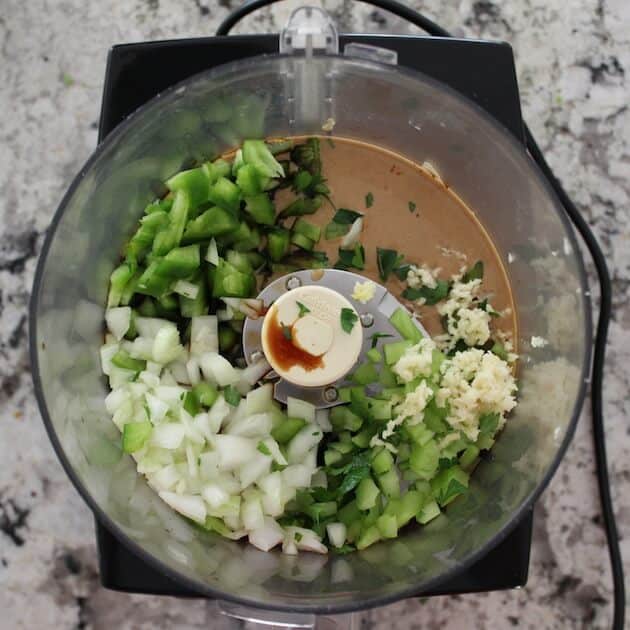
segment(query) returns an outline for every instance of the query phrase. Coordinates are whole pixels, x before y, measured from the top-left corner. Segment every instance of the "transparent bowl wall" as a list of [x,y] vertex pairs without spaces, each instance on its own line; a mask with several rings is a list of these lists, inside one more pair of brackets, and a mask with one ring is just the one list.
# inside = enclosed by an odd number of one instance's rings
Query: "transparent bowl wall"
[[[589,358],[590,325],[582,264],[572,233],[549,190],[520,145],[482,111],[446,87],[416,73],[342,57],[319,57],[309,60],[272,56],[230,64],[197,76],[153,100],[113,132],[84,167],[61,204],[40,261],[33,298],[32,335],[33,367],[39,400],[50,435],[71,478],[102,522],[128,545],[159,569],[204,594],[267,608],[310,611],[341,611],[371,606],[422,591],[464,567],[504,537],[536,497],[556,467],[570,437],[583,398],[585,369]],[[119,434],[102,407],[107,388],[98,361],[108,276],[145,204],[154,196],[156,183],[179,169],[191,157],[211,156],[235,144],[243,137],[317,132],[328,116],[336,118],[335,134],[372,141],[420,162],[429,160],[442,176],[477,213],[508,264],[518,307],[521,346],[520,403],[493,450],[493,459],[478,466],[467,495],[452,504],[445,515],[424,528],[407,529],[399,539],[378,544],[362,552],[338,557],[303,553],[296,557],[260,552],[251,547],[197,531],[163,504],[136,473],[131,458],[119,454]],[[550,341],[544,349],[531,350],[529,341],[534,334]],[[228,111],[217,106],[217,94],[228,100]],[[422,231],[418,229],[418,248],[422,248]]]

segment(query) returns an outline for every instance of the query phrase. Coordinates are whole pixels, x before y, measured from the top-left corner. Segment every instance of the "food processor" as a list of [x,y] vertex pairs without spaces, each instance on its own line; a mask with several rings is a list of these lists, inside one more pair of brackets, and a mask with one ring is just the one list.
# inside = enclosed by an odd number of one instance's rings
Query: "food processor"
[[[120,46],[110,52],[100,128],[101,143],[73,182],[56,213],[38,264],[31,307],[31,356],[37,396],[46,427],[64,468],[95,514],[103,583],[122,590],[201,596],[220,600],[228,614],[293,627],[313,627],[316,614],[337,614],[385,604],[406,597],[522,586],[527,576],[532,505],[549,481],[570,441],[585,394],[591,351],[590,303],[583,263],[572,229],[553,192],[524,150],[518,95],[511,51],[507,44],[409,37],[340,35],[326,13],[313,7],[295,11],[281,35],[237,36]],[[492,451],[473,474],[469,492],[432,523],[359,552],[341,556],[284,556],[278,551],[265,553],[196,529],[161,502],[137,472],[130,457],[121,455],[119,434],[103,407],[106,390],[98,359],[108,279],[124,241],[160,182],[194,159],[210,158],[251,137],[319,134],[328,119],[334,120],[334,135],[363,140],[391,150],[421,164],[429,160],[442,179],[473,209],[491,236],[511,278],[519,324],[519,403]],[[530,341],[540,335],[550,342],[542,349]],[[418,255],[427,247],[418,228]],[[217,107],[218,96],[230,105],[227,113]]]

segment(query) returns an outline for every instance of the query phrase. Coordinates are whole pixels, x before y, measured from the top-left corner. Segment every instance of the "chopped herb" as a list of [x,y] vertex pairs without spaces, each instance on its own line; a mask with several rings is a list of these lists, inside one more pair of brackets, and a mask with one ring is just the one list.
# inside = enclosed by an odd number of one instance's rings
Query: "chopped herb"
[[374,197],[372,192],[368,192],[365,197],[365,204],[366,208],[370,208],[372,206],[374,201]]
[[354,221],[363,216],[363,214],[355,211],[343,208],[339,208],[333,218],[333,222],[340,224],[347,225],[351,225]]
[[424,286],[417,288],[411,288],[409,287],[403,291],[402,296],[411,301],[416,301],[420,299],[424,299],[426,305],[433,305],[447,297],[450,287],[449,282],[442,280],[438,280],[435,288],[431,288]]
[[440,457],[438,463],[438,470],[440,471],[449,468],[458,463],[458,461],[457,457],[453,457],[452,459]]
[[314,436],[318,436],[319,435],[319,431],[316,431],[312,432],[313,437]]
[[408,206],[409,212],[411,212],[412,213],[416,211],[416,203],[412,201],[410,201],[408,202]]
[[377,248],[377,262],[379,271],[379,275],[382,281],[386,282],[392,272],[399,266],[403,259],[403,256],[399,254],[396,250]]
[[302,303],[298,301],[295,302],[297,303],[299,310],[299,317],[303,317],[305,314],[310,312],[310,309],[307,307]]
[[345,270],[351,268],[355,268],[363,271],[365,263],[365,254],[363,246],[358,243],[352,250],[342,249],[338,249],[339,259],[335,265],[335,268]]
[[347,333],[350,334],[354,326],[358,320],[358,317],[354,310],[349,308],[341,308],[340,320],[342,329]]
[[356,547],[352,545],[348,544],[345,544],[340,547],[332,548],[333,553],[340,555],[344,555],[356,551]]
[[324,231],[324,238],[327,240],[331,240],[335,238],[339,238],[347,234],[350,228],[350,225],[337,223],[333,221],[327,224]]
[[267,456],[271,456],[271,452],[267,446],[263,441],[260,441],[257,446],[257,450],[263,454]]
[[230,385],[223,390],[224,400],[233,406],[237,406],[241,400],[241,396],[240,394],[233,385]]
[[336,147],[336,146],[331,137],[327,138],[327,144],[331,147],[329,148],[335,149]]
[[393,335],[392,334],[382,333],[377,333],[379,332],[372,334],[370,338],[371,340],[371,348],[375,348],[377,344],[379,339],[393,337]]
[[294,539],[295,537],[295,541],[299,543],[302,540],[303,536],[300,532],[295,532]]
[[400,266],[395,269],[394,270],[395,275],[397,276],[399,280],[404,281],[407,279],[408,273],[411,266],[410,264],[405,264]]
[[462,282],[467,283],[473,280],[482,279],[484,274],[484,266],[482,261],[477,261],[464,275],[462,278]]
[[282,328],[282,333],[285,338],[289,341],[292,341],[292,334],[291,329],[289,326],[283,325]]
[[354,488],[365,478],[370,475],[371,462],[372,458],[371,451],[367,450],[355,455],[349,463],[342,467],[338,468],[328,469],[332,475],[345,475],[337,491],[338,496],[342,496]]
[[479,429],[482,434],[488,434],[493,435],[498,427],[500,417],[498,413],[487,413],[480,416],[479,421]]

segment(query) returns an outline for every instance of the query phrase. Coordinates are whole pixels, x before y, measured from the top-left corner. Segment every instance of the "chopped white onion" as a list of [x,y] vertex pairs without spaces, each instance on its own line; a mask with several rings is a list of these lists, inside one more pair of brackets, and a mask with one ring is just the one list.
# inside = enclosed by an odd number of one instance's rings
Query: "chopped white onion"
[[191,385],[197,385],[201,380],[200,368],[198,360],[194,357],[190,357],[186,364],[186,368],[188,376],[188,379]]
[[185,436],[186,431],[184,426],[179,423],[172,423],[168,422],[155,426],[151,434],[151,443],[159,447],[169,449],[171,450],[176,449],[180,446]]
[[240,467],[238,472],[241,483],[241,489],[244,489],[250,486],[261,478],[269,473],[271,465],[271,461],[270,458],[259,453],[257,453],[255,457]]
[[172,322],[166,319],[147,317],[136,317],[134,323],[139,336],[151,338],[155,338],[159,330],[165,327],[169,327],[177,330],[176,325]]
[[[246,414],[254,414],[268,412],[273,408],[273,387],[270,383],[257,388],[256,388],[247,394],[246,401]],[[242,373],[245,374],[246,370]]]
[[108,330],[109,330],[119,342],[122,339],[129,329],[131,320],[131,307],[126,306],[107,309],[105,314],[105,318]]
[[125,402],[129,401],[130,397],[129,392],[125,389],[119,389],[113,390],[105,397],[105,407],[108,412],[113,415]]
[[212,442],[219,455],[220,468],[223,470],[233,470],[242,466],[257,455],[256,446],[252,440],[240,436],[226,435],[219,434],[214,436]]
[[212,238],[209,244],[207,252],[205,257],[206,261],[216,266],[218,265],[219,261],[219,257],[217,244],[215,238]]
[[336,547],[342,547],[345,542],[347,529],[344,523],[337,522],[327,524],[326,529],[329,541]]
[[175,465],[170,464],[165,466],[161,466],[150,478],[150,483],[158,492],[170,490],[181,478],[178,470]]
[[[152,338],[139,336],[131,342],[128,351],[131,357],[144,360],[151,361],[153,364],[153,351],[154,339]],[[162,365],[156,362],[157,365]]]
[[252,438],[257,437],[261,438],[270,433],[272,426],[272,420],[270,414],[266,413],[249,415],[229,423],[225,430],[226,433],[232,435],[239,435],[245,437]]
[[261,502],[259,498],[251,498],[251,499],[244,501],[241,506],[241,519],[246,530],[255,530],[262,529],[265,525],[263,512]]
[[191,384],[188,374],[187,368],[185,362],[180,360],[171,363],[169,367],[176,381],[181,384],[187,385]]
[[224,387],[236,384],[239,380],[240,376],[238,371],[231,365],[227,359],[217,353],[207,352],[202,355],[200,359],[201,368],[205,378],[217,383],[220,387]]
[[322,430],[324,432],[331,432],[333,429],[332,425],[329,419],[330,414],[330,410],[326,408],[316,409],[315,416],[315,421]]
[[271,370],[271,366],[266,359],[263,357],[256,362],[250,365],[241,372],[241,377],[245,382],[251,386],[255,385],[261,378]]
[[218,342],[218,316],[210,315],[205,316],[196,316],[191,319],[190,349],[191,355],[198,357],[207,352],[217,353],[219,349]]
[[314,405],[305,401],[291,397],[287,397],[287,416],[294,418],[301,418],[309,422],[315,422],[315,411],[316,409]]
[[207,483],[202,489],[201,493],[203,498],[212,509],[216,509],[227,502],[231,496],[219,483]]
[[165,364],[175,360],[182,354],[183,349],[180,343],[179,333],[176,327],[164,326],[158,330],[154,340],[152,352],[153,352],[153,357],[156,362]]
[[166,491],[161,491],[159,495],[161,499],[174,509],[185,516],[199,523],[204,523],[206,518],[206,508],[203,500],[200,496],[183,494],[179,495],[175,493]]
[[208,422],[210,431],[215,434],[220,431],[223,421],[229,416],[232,411],[232,407],[225,400],[223,395],[219,395],[208,413]]
[[252,531],[249,534],[249,542],[262,551],[268,551],[283,541],[284,537],[284,532],[278,523],[273,518],[265,517],[263,527]]
[[310,486],[313,472],[311,468],[302,464],[295,464],[287,466],[281,473],[284,483],[289,486],[296,488],[306,488]]
[[179,295],[192,300],[196,299],[199,291],[199,287],[195,284],[184,280],[177,280],[173,286],[173,291]]
[[289,444],[287,451],[287,460],[292,464],[303,462],[305,457],[311,448],[317,445],[322,438],[323,434],[318,425],[312,424],[307,424],[296,434]]
[[118,352],[119,348],[119,344],[109,344],[101,346],[100,351],[101,368],[104,374],[108,376],[111,374],[111,371],[114,366],[113,366],[111,361],[114,355]]
[[360,237],[362,231],[363,225],[363,218],[359,216],[353,223],[349,231],[343,238],[341,242],[341,248],[349,248],[355,245],[358,241]]
[[149,393],[145,395],[146,402],[149,409],[149,413],[150,419],[153,424],[158,424],[162,422],[169,410],[169,405],[164,401]]

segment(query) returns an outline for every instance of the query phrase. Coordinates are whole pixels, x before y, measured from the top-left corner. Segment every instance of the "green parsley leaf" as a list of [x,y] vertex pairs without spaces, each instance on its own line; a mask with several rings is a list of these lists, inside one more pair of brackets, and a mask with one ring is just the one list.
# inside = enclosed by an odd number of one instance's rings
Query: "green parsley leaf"
[[371,340],[371,348],[375,348],[377,344],[379,339],[393,337],[393,335],[392,334],[382,333],[377,333],[379,332],[372,334],[370,338]]
[[349,224],[343,224],[337,223],[333,221],[327,224],[324,231],[324,237],[326,240],[330,240],[341,237],[348,233],[350,226]]
[[508,357],[508,354],[503,344],[499,342],[494,342],[494,343],[491,349],[491,352],[504,361],[507,361]]
[[363,214],[349,209],[339,208],[333,218],[333,222],[340,224],[351,225],[354,221],[363,216]]
[[365,197],[365,204],[366,208],[370,208],[373,204],[374,200],[374,196],[372,192],[368,192]]
[[438,498],[438,502],[440,505],[444,505],[452,498],[467,491],[467,487],[465,486],[456,479],[452,478],[450,481],[446,490],[442,492],[440,492],[440,496]]
[[357,486],[361,480],[369,476],[372,457],[370,450],[366,450],[355,455],[349,463],[339,468],[328,469],[331,475],[345,475],[337,491],[337,496],[342,496]]
[[358,317],[354,310],[350,308],[341,308],[340,320],[342,329],[347,333],[350,334],[354,326],[358,320]]
[[339,254],[339,259],[335,265],[335,269],[341,269],[346,270],[350,268],[355,268],[359,270],[363,270],[365,265],[365,252],[363,246],[358,244],[351,250],[339,248],[338,252]]
[[440,456],[438,463],[438,470],[441,471],[450,468],[458,463],[458,461],[457,457],[452,458],[452,459],[441,457]]
[[356,551],[356,547],[350,544],[346,543],[340,547],[331,547],[331,551],[336,554],[340,555],[344,555]]
[[310,312],[310,309],[307,307],[302,303],[298,301],[295,302],[297,303],[299,310],[299,317],[303,317],[305,314]]
[[499,423],[500,417],[498,413],[487,413],[480,416],[479,421],[479,429],[482,434],[493,435],[496,431]]
[[411,265],[409,264],[405,264],[400,266],[395,269],[394,270],[395,275],[397,276],[399,280],[404,281],[407,279],[408,272],[411,267]]
[[404,257],[395,250],[389,249],[377,248],[377,264],[378,266],[380,279],[384,282],[386,282],[390,275],[401,263]]
[[263,454],[269,456],[271,456],[271,452],[267,446],[263,441],[260,441],[257,446],[257,450]]
[[482,279],[484,274],[484,266],[482,261],[477,261],[464,275],[462,278],[462,282],[466,283],[478,279]]
[[223,390],[223,394],[225,399],[230,405],[234,406],[238,405],[241,399],[241,395],[240,394],[233,385],[230,385]]
[[300,542],[302,540],[303,536],[300,532],[295,532],[294,537],[294,538],[296,542]]
[[285,338],[289,341],[292,341],[292,334],[291,329],[289,326],[283,325],[282,328],[282,333]]
[[409,212],[411,212],[412,213],[416,211],[416,203],[412,201],[410,201],[408,202],[408,206]]
[[403,291],[402,296],[411,301],[415,301],[423,298],[426,305],[434,305],[438,302],[446,298],[450,289],[450,282],[443,280],[437,280],[436,288],[430,288],[426,286],[422,286],[418,288],[413,288],[409,287]]

